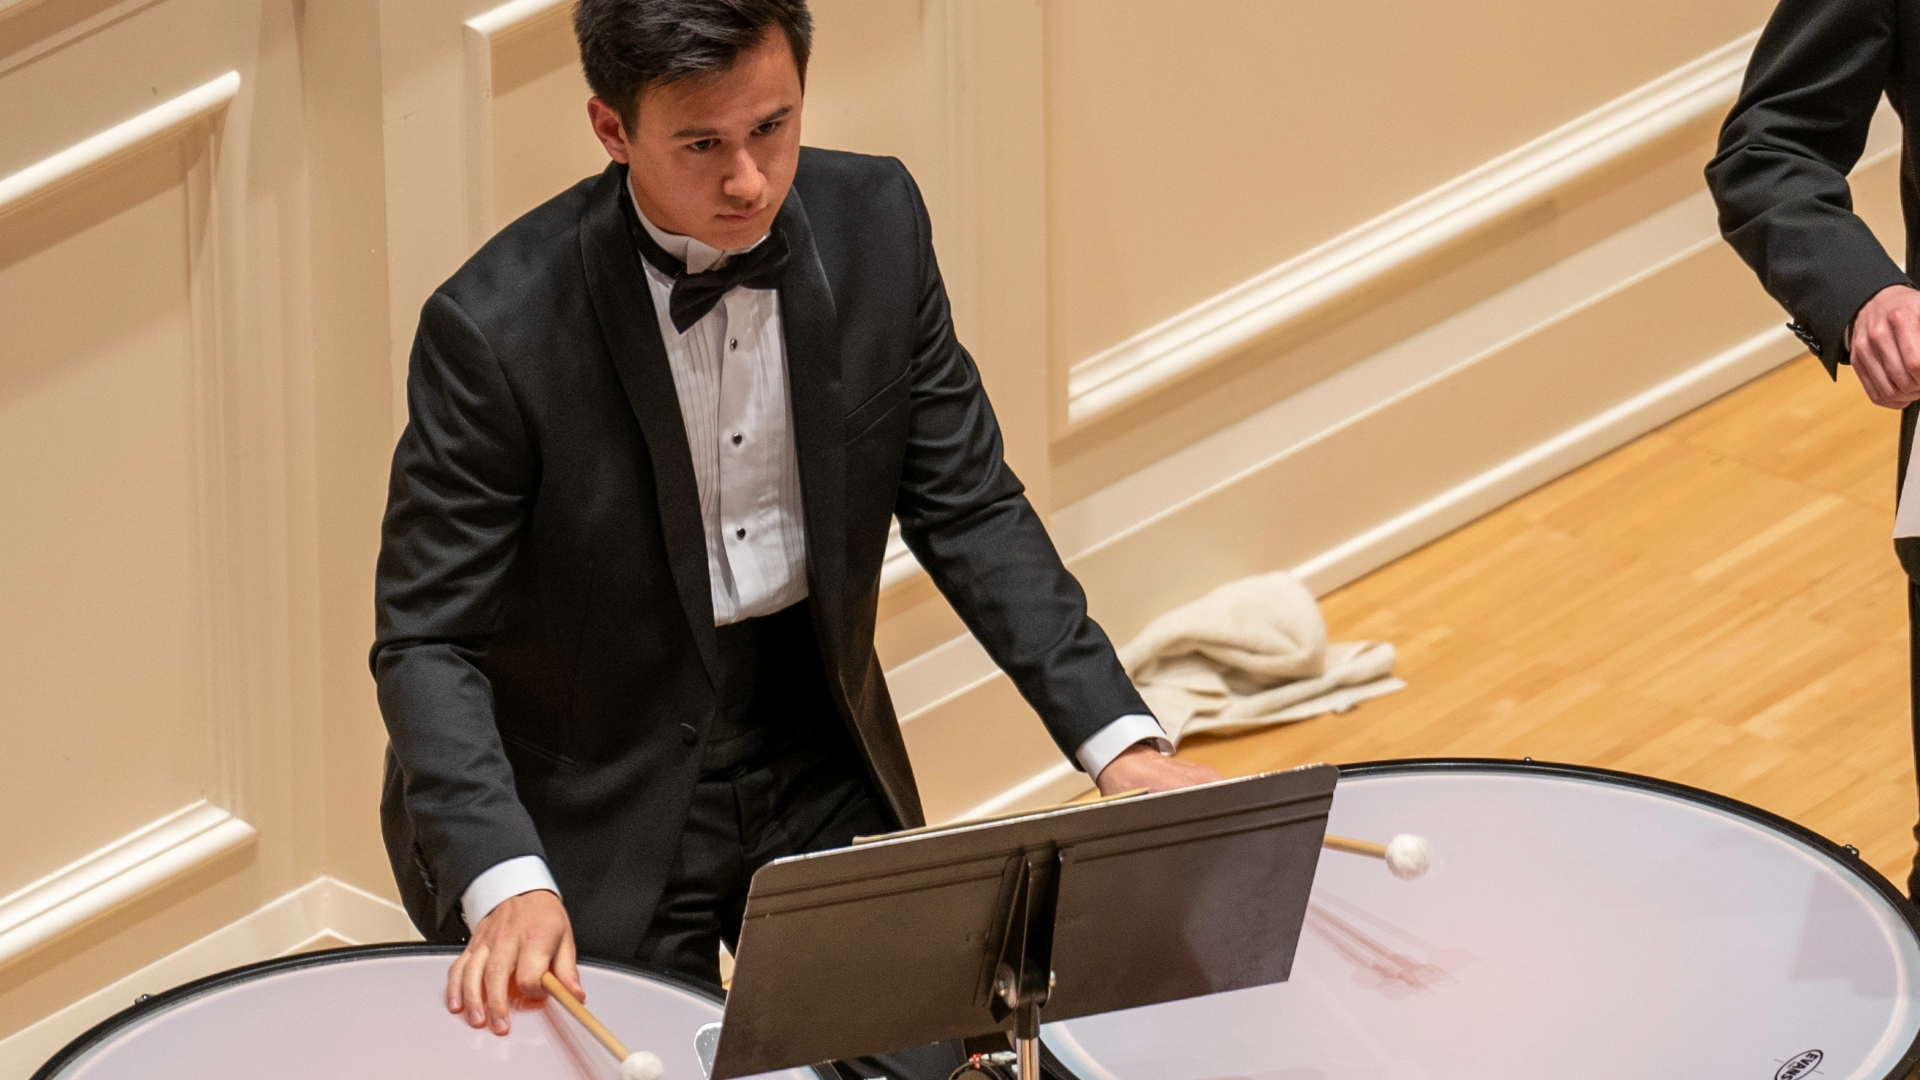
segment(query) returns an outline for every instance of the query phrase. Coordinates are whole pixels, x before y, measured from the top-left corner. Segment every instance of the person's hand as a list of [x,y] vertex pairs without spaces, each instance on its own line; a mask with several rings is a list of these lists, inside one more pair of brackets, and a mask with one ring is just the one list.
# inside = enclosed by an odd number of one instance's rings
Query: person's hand
[[1144,788],[1156,793],[1221,780],[1220,774],[1212,768],[1163,755],[1151,745],[1141,743],[1130,747],[1112,760],[1096,778],[1096,784],[1102,795],[1112,795]]
[[1871,402],[1895,410],[1920,399],[1920,291],[1905,285],[1892,285],[1878,292],[1857,312],[1850,332],[1850,363]]
[[540,976],[550,969],[569,991],[584,1001],[586,994],[579,982],[574,941],[569,919],[559,897],[549,890],[537,890],[510,897],[488,913],[474,930],[465,950],[455,960],[449,969],[446,999],[450,1013],[465,1013],[465,1020],[475,1028],[489,1027],[500,1036],[510,1031],[509,1011],[513,992],[533,1002],[547,997]]

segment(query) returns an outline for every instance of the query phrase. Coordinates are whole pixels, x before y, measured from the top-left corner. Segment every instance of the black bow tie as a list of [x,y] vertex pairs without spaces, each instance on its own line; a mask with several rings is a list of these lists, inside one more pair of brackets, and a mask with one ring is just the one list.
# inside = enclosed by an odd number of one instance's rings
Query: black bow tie
[[689,274],[684,263],[664,250],[636,219],[636,241],[643,258],[673,279],[669,308],[671,320],[678,331],[684,333],[717,305],[725,294],[734,288],[775,289],[781,283],[789,257],[787,241],[777,222],[764,241],[750,250],[733,257],[718,268]]

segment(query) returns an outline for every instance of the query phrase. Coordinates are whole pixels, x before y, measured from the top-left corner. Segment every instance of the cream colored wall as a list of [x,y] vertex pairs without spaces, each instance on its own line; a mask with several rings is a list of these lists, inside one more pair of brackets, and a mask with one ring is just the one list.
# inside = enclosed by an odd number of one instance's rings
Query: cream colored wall
[[[204,694],[196,675],[205,665],[198,585],[193,319],[184,245],[190,238],[183,146],[159,146],[56,201],[24,209],[2,225],[11,256],[0,276],[0,325],[11,327],[0,368],[0,455],[10,466],[0,477],[0,501],[11,509],[0,523],[0,546],[11,556],[0,572],[0,678],[19,723],[0,767],[0,789],[16,795],[9,865],[0,871],[0,894],[40,876],[32,868],[58,866],[74,841],[95,848],[198,797],[208,782]],[[73,296],[106,267],[111,318]],[[104,769],[122,779],[83,801],[59,797],[97,785]]]
[[21,4],[0,13],[0,173],[11,174],[234,70],[241,90],[210,117],[167,127],[126,152],[0,209],[0,440],[9,463],[0,490],[8,509],[0,526],[0,698],[8,742],[0,761],[0,814],[15,824],[0,849],[0,892],[25,886],[203,798],[259,830],[43,946],[10,954],[0,973],[0,1032],[6,1032],[247,913],[319,872],[320,775],[300,760],[317,733],[318,708],[294,691],[303,661],[291,649],[302,605],[289,572],[289,412],[310,404],[284,380],[305,351],[306,305],[299,72],[293,5],[175,0],[160,4]]
[[[0,213],[0,506],[0,818],[16,824],[0,851],[0,1074],[25,1063],[145,989],[328,936],[349,941],[402,934],[375,817],[383,734],[366,665],[377,532],[411,334],[422,301],[493,229],[605,163],[588,130],[564,2],[527,0],[0,0],[0,182],[232,70],[240,79],[232,100]],[[1346,5],[1098,0],[814,0],[819,34],[804,123],[808,143],[901,157],[925,190],[960,333],[977,358],[1006,434],[1008,455],[1115,635],[1232,575],[1293,565],[1327,588],[1793,353],[1775,309],[1715,238],[1699,179],[1726,87],[1692,91],[1692,112],[1642,138],[1600,140],[1580,168],[1312,307],[1097,410],[1071,386],[1138,335],[1427,193],[1571,121],[1605,127],[1614,101],[1759,26],[1760,0]],[[928,580],[901,558],[888,573],[878,642],[932,815],[1069,794],[1082,785]],[[202,797],[225,815],[217,843],[147,846],[181,865],[29,951],[8,953],[6,893],[49,876]],[[1863,204],[1897,247],[1888,128],[1860,182]]]
[[1054,0],[1047,8],[1047,89],[1055,358],[1076,361],[1423,192],[1758,26],[1773,5],[1766,0],[1585,0],[1548,4],[1479,0],[1464,3],[1264,4],[1227,0]]
[[385,735],[374,698],[367,660],[373,623],[371,579],[395,426],[390,304],[379,3],[374,0],[331,0],[306,7],[301,62],[310,167],[306,179],[312,225],[309,275],[313,315],[310,369],[296,374],[312,381],[313,405],[307,432],[314,487],[310,510],[298,511],[294,533],[312,567],[311,586],[317,616],[305,631],[316,668],[312,701],[321,718],[311,752],[321,769],[323,785],[315,800],[325,813],[313,816],[330,876],[388,898],[397,896],[378,834],[377,809]]
[[[162,127],[131,147],[0,212],[0,443],[11,466],[0,478],[0,703],[8,743],[0,758],[0,812],[17,824],[0,848],[0,895],[39,882],[39,896],[84,884],[64,867],[106,873],[89,855],[114,843],[143,861],[49,912],[110,902],[109,910],[21,952],[45,933],[9,924],[0,966],[0,1036],[243,918],[327,872],[391,894],[372,811],[382,739],[364,658],[371,629],[370,576],[392,434],[381,213],[379,56],[374,3],[306,5],[219,0],[27,1],[0,8],[0,176],[32,168],[232,70],[239,90],[206,118]],[[139,830],[202,798],[233,818],[217,832],[155,844]]]

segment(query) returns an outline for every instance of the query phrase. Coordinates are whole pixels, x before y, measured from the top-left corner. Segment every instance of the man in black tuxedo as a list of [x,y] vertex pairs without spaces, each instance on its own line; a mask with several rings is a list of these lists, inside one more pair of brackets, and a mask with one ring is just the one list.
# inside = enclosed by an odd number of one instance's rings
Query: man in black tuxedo
[[971,630],[1039,712],[1058,744],[1107,790],[1181,787],[1216,774],[1175,761],[1002,457],[1000,434],[971,358],[956,341],[919,191],[898,161],[799,148],[802,91],[811,31],[804,0],[583,0],[575,12],[594,128],[614,163],[502,230],[426,302],[408,376],[411,419],[395,454],[377,581],[378,630],[372,660],[391,743],[381,812],[386,843],[409,914],[429,940],[468,942],[449,972],[448,1008],[504,1033],[512,990],[537,999],[547,969],[578,993],[574,950],[718,983],[717,948],[737,935],[749,877],[768,860],[923,822],[918,794],[873,645],[880,568],[891,519]]
[[[1849,364],[1872,402],[1901,412],[1898,483],[1904,486],[1920,395],[1920,292],[1853,211],[1847,176],[1863,151],[1873,114],[1884,92],[1906,126],[1901,191],[1907,229],[1907,266],[1920,246],[1920,191],[1916,191],[1914,131],[1904,115],[1907,102],[1920,95],[1920,0],[1784,0],[1774,12],[1753,54],[1740,98],[1724,124],[1718,153],[1705,172],[1718,206],[1723,234],[1793,318],[1791,328],[1836,378],[1838,365]],[[1900,538],[1894,547],[1907,573],[1915,721],[1920,724],[1920,583],[1920,538]],[[1920,896],[1919,858],[1908,884],[1910,894]]]

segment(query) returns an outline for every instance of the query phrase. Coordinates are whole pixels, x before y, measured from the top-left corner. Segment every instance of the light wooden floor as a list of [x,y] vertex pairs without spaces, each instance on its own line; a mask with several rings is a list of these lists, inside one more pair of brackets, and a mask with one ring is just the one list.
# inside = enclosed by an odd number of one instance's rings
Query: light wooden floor
[[1890,544],[1898,417],[1868,404],[1849,373],[1835,386],[1811,358],[1804,358],[1324,598],[1331,640],[1378,639],[1395,643],[1408,689],[1351,711],[1235,738],[1191,740],[1180,753],[1235,775],[1298,764],[1425,756],[1524,756],[1627,770],[1710,789],[1782,814],[1842,843],[1851,843],[1904,890],[1917,800],[1908,722],[1905,583]]

